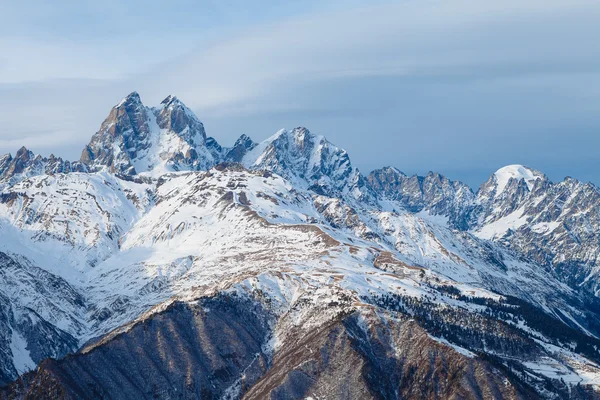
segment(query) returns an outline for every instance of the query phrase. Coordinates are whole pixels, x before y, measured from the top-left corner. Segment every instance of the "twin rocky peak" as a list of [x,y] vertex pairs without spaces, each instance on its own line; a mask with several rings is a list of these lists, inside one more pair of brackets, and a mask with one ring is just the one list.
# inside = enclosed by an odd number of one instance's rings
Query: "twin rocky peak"
[[91,171],[97,171],[105,168],[114,174],[133,175],[144,173],[159,175],[165,172],[187,170],[206,170],[220,162],[225,161],[222,147],[212,138],[207,138],[204,126],[189,108],[175,96],[169,96],[162,101],[158,107],[145,107],[137,93],[133,92],[113,108],[97,132],[83,151],[80,160]]
[[157,177],[169,172],[207,170],[223,162],[239,163],[250,169],[267,169],[291,179],[299,178],[303,181],[313,181],[327,190],[344,188],[357,172],[352,167],[345,151],[332,145],[322,137],[313,135],[306,128],[297,128],[290,131],[281,130],[260,144],[243,134],[232,147],[223,147],[214,139],[207,136],[203,125],[191,110],[175,96],[167,96],[158,107],[148,107],[143,104],[138,93],[133,92],[112,108],[108,116],[83,150],[79,161],[71,162],[52,156],[46,158],[35,154],[24,147],[17,152],[16,156],[6,155],[0,158],[0,183],[5,186],[35,175],[74,172],[95,172],[103,170],[119,175],[144,175]]
[[208,169],[223,161],[239,162],[248,150],[257,145],[247,135],[242,135],[232,148],[222,148],[213,138],[207,138],[204,126],[189,108],[175,96],[169,96],[162,101],[158,107],[146,107],[142,102],[138,93],[133,92],[112,108],[108,116],[83,150],[80,159],[74,162],[70,162],[52,155],[48,158],[37,155],[23,146],[13,158],[10,154],[0,157],[0,176],[4,181],[16,175],[32,176],[44,173],[49,174],[65,172],[93,172],[105,169],[112,173],[124,175],[134,175],[142,173],[151,173],[157,175],[171,171]]

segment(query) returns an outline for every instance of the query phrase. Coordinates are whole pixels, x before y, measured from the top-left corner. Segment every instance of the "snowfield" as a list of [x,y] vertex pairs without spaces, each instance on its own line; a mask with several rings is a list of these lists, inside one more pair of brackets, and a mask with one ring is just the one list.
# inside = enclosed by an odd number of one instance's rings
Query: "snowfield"
[[[580,384],[600,388],[600,349],[597,345],[599,311],[587,295],[539,260],[553,257],[532,252],[540,240],[565,242],[565,226],[582,219],[591,233],[597,230],[588,212],[593,189],[577,186],[548,200],[548,184],[541,173],[515,164],[498,170],[475,196],[468,188],[435,174],[415,180],[390,167],[366,179],[351,164],[347,152],[303,128],[280,131],[258,144],[243,135],[232,148],[225,148],[206,137],[202,124],[177,98],[170,96],[157,108],[145,107],[134,93],[116,106],[85,150],[80,164],[63,164],[22,153],[29,165],[7,158],[14,173],[4,180],[0,201],[0,303],[0,384],[34,368],[44,359],[82,350],[87,353],[179,302],[194,304],[203,299],[225,294],[260,301],[273,317],[262,353],[274,358],[290,343],[290,333],[307,335],[347,315],[356,315],[358,327],[369,337],[374,326],[418,321],[432,342],[464,360],[491,358],[546,397],[547,378],[563,391]],[[236,399],[243,386],[240,375],[223,394]],[[598,269],[587,271],[586,281],[594,282]],[[62,168],[62,172],[47,172],[50,165]],[[569,212],[579,204],[577,215]]]

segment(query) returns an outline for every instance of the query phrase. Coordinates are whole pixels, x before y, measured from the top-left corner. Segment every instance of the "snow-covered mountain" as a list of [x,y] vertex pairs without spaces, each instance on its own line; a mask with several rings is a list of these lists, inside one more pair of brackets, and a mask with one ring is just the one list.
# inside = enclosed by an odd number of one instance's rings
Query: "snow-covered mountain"
[[406,210],[423,215],[440,217],[447,220],[448,227],[471,232],[480,238],[497,242],[516,251],[535,262],[577,290],[588,291],[595,296],[600,295],[599,255],[600,233],[600,189],[591,183],[584,183],[569,177],[558,183],[551,182],[543,173],[521,165],[509,165],[498,170],[475,192],[461,182],[454,182],[433,172],[424,177],[408,177],[394,168],[386,168],[372,172],[368,178],[379,199],[401,202]]
[[90,170],[95,171],[106,168],[111,172],[129,175],[142,174],[157,176],[171,171],[207,169],[216,163],[206,144],[206,135],[203,125],[185,105],[174,96],[169,96],[162,101],[159,107],[151,108],[143,105],[138,94],[133,92],[114,107],[97,132],[82,152],[80,162],[88,166]]
[[520,165],[500,169],[475,193],[467,186],[436,174],[409,177],[394,168],[385,168],[364,176],[352,166],[348,153],[304,128],[281,131],[259,143],[243,134],[230,148],[205,135],[203,125],[181,101],[170,95],[157,107],[145,107],[135,92],[115,106],[76,162],[37,156],[25,149],[1,159],[0,234],[0,385],[21,377],[0,391],[0,398],[478,398],[600,398],[600,301],[597,297],[598,188],[570,179],[554,184],[541,173]]

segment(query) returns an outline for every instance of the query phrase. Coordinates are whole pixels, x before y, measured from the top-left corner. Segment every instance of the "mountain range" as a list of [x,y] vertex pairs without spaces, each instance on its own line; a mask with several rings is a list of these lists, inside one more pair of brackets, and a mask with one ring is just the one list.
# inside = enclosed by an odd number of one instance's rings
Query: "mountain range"
[[146,107],[135,91],[115,105],[76,161],[37,155],[23,147],[14,155],[0,156],[0,386],[0,398],[99,398],[306,399],[355,398],[524,399],[600,399],[600,188],[571,178],[552,183],[542,172],[518,164],[500,168],[477,191],[432,171],[425,176],[408,176],[395,167],[385,167],[364,175],[353,166],[347,152],[305,128],[281,130],[259,143],[243,134],[230,148],[207,136],[203,124],[176,96],[169,96],[156,107]]

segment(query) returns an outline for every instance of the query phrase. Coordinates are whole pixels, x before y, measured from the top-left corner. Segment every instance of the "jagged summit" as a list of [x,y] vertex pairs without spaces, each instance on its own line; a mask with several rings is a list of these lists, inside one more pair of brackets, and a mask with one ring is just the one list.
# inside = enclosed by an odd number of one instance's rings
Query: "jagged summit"
[[323,194],[347,192],[358,198],[374,198],[368,187],[366,180],[351,164],[347,152],[337,147],[321,136],[314,135],[306,127],[298,127],[291,130],[282,129],[259,144],[246,135],[241,135],[232,147],[222,147],[214,138],[207,138],[203,124],[191,110],[176,96],[170,94],[156,107],[146,107],[137,92],[132,92],[115,106],[82,152],[80,163],[91,171],[105,170],[124,175],[141,175],[159,176],[167,172],[207,170],[221,162],[237,162],[250,169],[269,169],[305,187],[311,187]]
[[159,107],[152,109],[157,118],[156,122],[160,128],[176,133],[190,143],[196,146],[203,145],[206,139],[205,129],[203,125],[194,113],[181,101],[175,96],[170,95],[161,102]]
[[252,139],[245,134],[242,134],[236,141],[231,149],[228,150],[225,157],[228,161],[241,163],[244,156],[250,151],[254,149],[258,145]]
[[213,156],[205,147],[206,137],[203,125],[191,111],[179,100],[174,96],[168,96],[156,109],[144,106],[137,92],[132,92],[113,108],[97,132],[83,151],[80,161],[88,166],[92,170],[108,169],[109,171],[128,175],[143,173],[157,175],[172,171],[205,169],[214,163]]
[[121,100],[115,107],[116,108],[125,107],[130,106],[136,104],[142,104],[140,96],[136,91],[133,91]]
[[42,174],[48,174],[75,172],[83,172],[87,171],[86,166],[78,162],[74,162],[66,161],[59,157],[52,155],[47,158],[35,153],[24,146],[23,146],[16,152],[14,157],[10,154],[6,154],[0,157],[0,188],[20,181],[26,178]]
[[167,105],[174,102],[180,102],[177,96],[172,95],[168,95],[164,100],[162,100],[160,104],[165,105]]
[[[311,187],[322,194],[351,193],[355,198],[374,199],[365,178],[352,165],[346,151],[337,147],[321,136],[314,135],[306,127],[298,127],[291,130],[282,129],[262,142],[256,142],[246,135],[241,135],[232,147],[223,147],[213,138],[208,138],[202,123],[192,111],[176,96],[168,95],[157,107],[149,107],[143,104],[139,94],[135,90],[114,106],[84,149],[78,162],[69,163],[53,157],[47,160],[53,165],[59,160],[64,166],[52,167],[51,171],[102,171],[124,175],[147,175],[157,177],[169,172],[207,170],[222,162],[237,162],[250,169],[269,169],[304,187]],[[50,171],[39,165],[24,176],[19,172],[27,168],[20,165],[24,163],[32,164],[35,155],[22,148],[14,159],[9,155],[0,160],[0,169],[4,174],[2,180],[15,182],[22,178]]]

